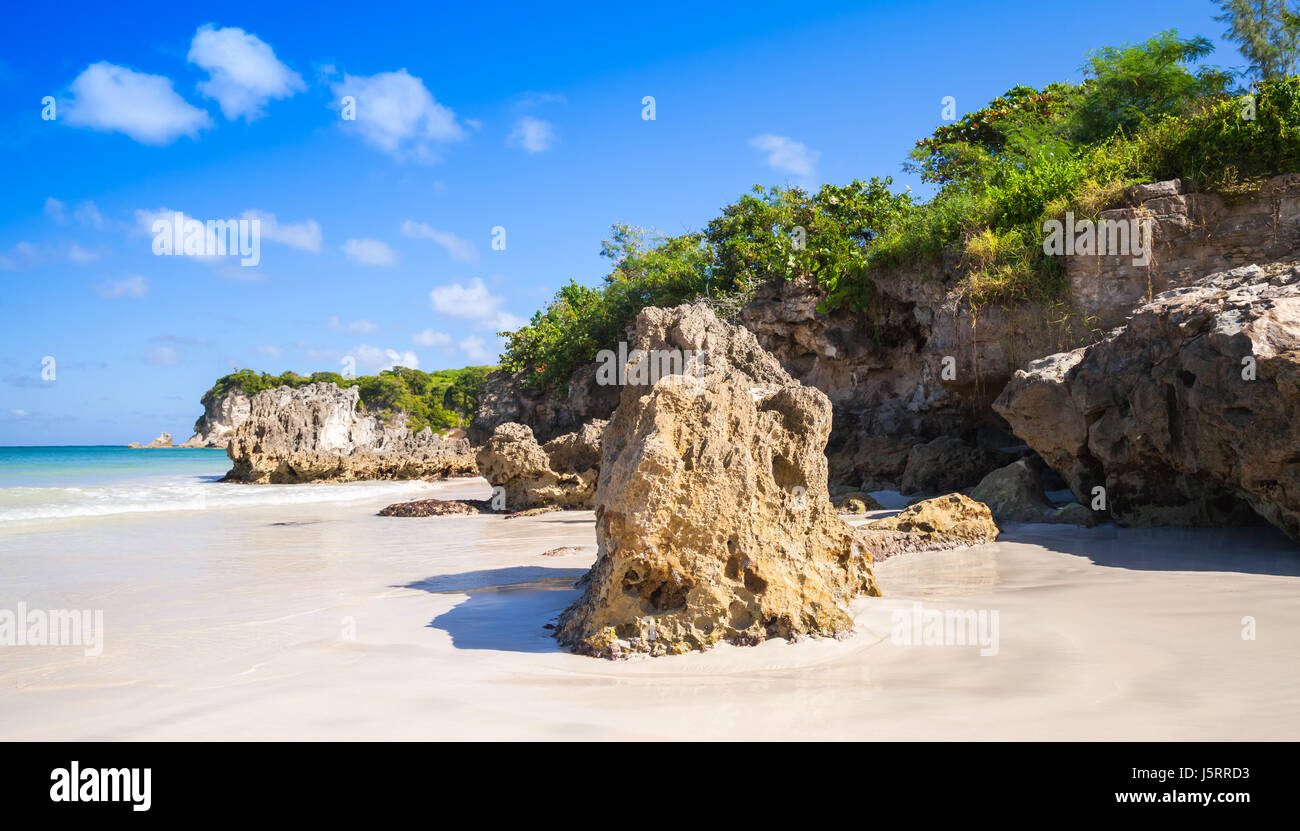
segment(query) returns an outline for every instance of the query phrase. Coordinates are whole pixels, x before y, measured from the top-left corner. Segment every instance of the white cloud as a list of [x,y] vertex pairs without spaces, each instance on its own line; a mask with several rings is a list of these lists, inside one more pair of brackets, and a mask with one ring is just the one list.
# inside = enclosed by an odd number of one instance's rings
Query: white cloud
[[361,344],[352,353],[355,357],[360,368],[377,371],[388,369],[399,366],[415,369],[419,369],[419,360],[413,351],[400,351],[389,348],[387,349]]
[[66,224],[67,220],[65,209],[65,203],[53,197],[47,197],[44,207],[44,211],[47,217],[56,223],[61,225]]
[[806,177],[812,176],[820,153],[810,149],[805,145],[788,137],[765,134],[751,139],[749,145],[767,154],[767,163],[774,169],[794,175]]
[[330,331],[337,333],[358,334],[370,334],[378,331],[378,325],[371,321],[363,318],[358,320],[345,323],[337,316],[330,317],[329,326]]
[[106,224],[106,220],[100,212],[94,202],[87,200],[78,205],[73,214],[74,219],[82,225],[98,229],[103,228]]
[[69,245],[67,251],[67,256],[68,260],[75,264],[82,265],[90,263],[97,259],[99,255],[95,252],[89,251],[78,244],[74,242]]
[[437,287],[430,291],[430,300],[435,311],[453,317],[474,321],[494,332],[511,331],[527,323],[526,320],[501,309],[504,298],[491,294],[481,279],[475,278],[466,285],[455,283]]
[[491,294],[480,278],[474,278],[467,287],[457,283],[437,287],[430,291],[430,298],[434,309],[440,313],[459,318],[482,320],[494,317],[504,299]]
[[145,359],[148,364],[156,366],[173,366],[179,364],[179,353],[176,347],[167,345],[156,345],[149,350]]
[[[298,223],[279,223],[275,214],[249,209],[242,212],[239,218],[258,221],[260,238],[312,253],[319,253],[322,249],[322,234],[318,222],[310,218]],[[162,220],[170,223],[174,221],[176,210],[164,207],[157,209],[135,209],[134,214],[136,222],[135,232],[149,236],[154,236],[153,226],[156,221]],[[196,219],[205,222],[209,220],[227,220],[231,217],[199,217],[181,210],[187,220]],[[195,259],[210,259],[202,256]]]
[[436,230],[424,223],[405,220],[400,227],[401,233],[408,238],[422,238],[432,240],[445,249],[452,258],[458,261],[470,264],[477,264],[479,260],[479,254],[476,245],[470,240],[458,237],[453,232]]
[[306,88],[301,76],[277,59],[271,47],[255,35],[235,27],[218,29],[209,24],[198,28],[186,59],[209,72],[210,79],[199,84],[200,93],[217,101],[225,117],[230,121],[242,117],[250,121],[263,115],[263,108],[270,99],[286,98]]
[[451,343],[451,336],[447,333],[435,331],[431,329],[426,328],[412,336],[412,342],[418,346],[433,347],[449,346]]
[[99,259],[101,252],[89,250],[74,242],[62,242],[48,243],[38,246],[26,241],[21,241],[13,246],[7,254],[0,253],[0,270],[18,270],[36,267],[52,263],[70,263],[76,265],[85,265]]
[[10,414],[16,417],[26,417],[28,414],[28,412],[22,409],[10,409]]
[[495,363],[499,356],[499,343],[496,353],[489,348],[483,338],[476,336],[469,336],[458,342],[462,351],[473,364],[488,364]]
[[429,162],[437,160],[436,144],[461,140],[466,135],[454,111],[436,101],[421,79],[401,70],[368,76],[353,76],[345,73],[342,81],[330,84],[336,102],[349,95],[356,101],[355,120],[342,122],[345,128],[357,132],[369,144],[398,157],[410,156],[419,161]]
[[553,125],[549,122],[529,116],[525,116],[517,121],[514,128],[507,138],[508,146],[519,147],[528,153],[533,154],[543,152],[549,149],[554,145],[556,138]]
[[278,360],[283,356],[284,352],[282,347],[275,345],[262,345],[255,347],[256,351],[269,357],[274,360]]
[[60,118],[68,124],[97,130],[122,132],[140,143],[165,146],[184,134],[196,139],[199,131],[213,124],[208,113],[189,104],[175,92],[171,80],[166,77],[141,73],[106,62],[98,62],[87,67],[68,87],[74,97],[59,106]]
[[512,331],[521,327],[528,323],[528,320],[507,312],[499,312],[494,319],[493,324],[493,329],[499,332]]
[[387,244],[381,241],[372,239],[348,239],[341,249],[357,264],[367,266],[390,266],[396,264],[396,254]]
[[111,298],[129,297],[140,298],[147,296],[148,292],[148,282],[143,276],[134,274],[120,280],[103,282],[95,289],[102,297]]
[[261,238],[280,243],[294,248],[312,253],[320,253],[322,246],[322,236],[319,224],[312,218],[299,223],[279,224],[275,215],[255,210],[245,210],[241,218],[258,220]]

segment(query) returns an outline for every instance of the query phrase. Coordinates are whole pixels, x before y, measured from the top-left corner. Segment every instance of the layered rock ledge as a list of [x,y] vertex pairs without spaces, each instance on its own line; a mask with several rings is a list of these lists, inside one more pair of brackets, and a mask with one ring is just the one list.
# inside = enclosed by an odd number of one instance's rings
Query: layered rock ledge
[[224,481],[251,483],[289,483],[383,479],[429,479],[476,475],[475,462],[467,439],[445,439],[426,429],[412,434],[400,416],[386,423],[374,415],[358,413],[359,391],[355,386],[343,390],[333,383],[314,383],[294,390],[286,386],[257,393],[250,400],[250,414],[232,433],[226,452],[234,464]]

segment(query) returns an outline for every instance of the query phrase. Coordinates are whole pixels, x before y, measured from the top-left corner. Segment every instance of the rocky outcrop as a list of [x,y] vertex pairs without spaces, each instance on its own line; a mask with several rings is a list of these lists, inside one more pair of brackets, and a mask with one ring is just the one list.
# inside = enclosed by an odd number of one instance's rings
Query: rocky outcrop
[[853,627],[846,603],[855,594],[878,595],[868,550],[829,504],[824,447],[830,430],[831,406],[825,395],[792,379],[746,330],[722,322],[704,305],[646,309],[638,315],[631,349],[690,352],[695,358],[698,375],[670,375],[652,383],[627,383],[605,435],[596,502],[598,558],[583,582],[584,596],[561,616],[556,633],[561,642],[580,652],[610,658],[639,652],[658,655],[705,648],[722,641],[751,645],[768,638],[842,634]]
[[473,515],[491,512],[489,500],[450,500],[428,499],[392,504],[378,511],[378,516],[395,517],[421,517],[455,515]]
[[479,472],[492,486],[502,488],[503,500],[498,509],[516,511],[544,507],[592,508],[600,465],[600,443],[605,421],[593,421],[574,432],[553,439],[541,446],[528,426],[515,423],[500,424],[478,452],[476,459]]
[[169,449],[173,448],[173,438],[171,434],[163,431],[157,438],[146,444],[142,445],[136,442],[130,443],[126,446],[130,449]]
[[618,387],[597,383],[595,362],[580,366],[571,376],[564,392],[537,389],[526,385],[527,372],[508,373],[499,369],[489,374],[480,395],[479,405],[468,429],[469,440],[477,445],[485,443],[500,425],[513,422],[530,427],[536,439],[544,442],[562,435],[580,430],[583,425],[594,420],[607,420],[618,403]]
[[251,413],[251,399],[239,388],[220,396],[206,394],[202,401],[204,413],[195,423],[193,436],[180,446],[187,448],[225,448],[234,434],[235,430],[247,420]]
[[[973,310],[960,287],[968,269],[953,250],[928,266],[872,273],[873,294],[864,311],[817,312],[823,293],[809,280],[778,281],[762,286],[736,317],[795,379],[824,391],[834,404],[834,426],[828,446],[833,481],[870,489],[910,487],[922,493],[974,486],[984,474],[1013,460],[985,435],[1007,426],[990,405],[1015,372],[1033,359],[1093,343],[1156,293],[1194,282],[1222,265],[1274,261],[1300,252],[1300,174],[1272,178],[1252,197],[1229,201],[1218,195],[1191,193],[1178,181],[1137,185],[1119,197],[1126,207],[1102,213],[1102,219],[1149,219],[1153,243],[1148,263],[1134,267],[1132,255],[1066,257],[1067,293],[1060,304],[1029,302]],[[943,481],[927,476],[925,458],[914,459],[912,475],[907,475],[911,450],[946,436],[946,459],[965,454],[971,459]]]
[[[1300,250],[1300,175],[1273,177],[1254,195],[1229,199],[1213,194],[1193,193],[1179,180],[1136,185],[1116,197],[1116,209],[1103,212],[1102,220],[1148,222],[1151,236],[1147,262],[1134,266],[1135,253],[1065,257],[1066,295],[1051,302],[1030,301],[973,309],[963,287],[970,268],[954,247],[929,264],[872,272],[873,293],[862,310],[817,311],[824,295],[812,279],[775,280],[758,288],[733,319],[749,330],[794,379],[825,392],[833,406],[832,431],[827,447],[832,482],[866,490],[897,489],[912,493],[938,493],[975,486],[983,476],[1029,452],[1006,434],[1007,423],[990,405],[1016,372],[1034,359],[1094,343],[1157,292],[1190,284],[1223,263],[1271,262]],[[596,385],[594,364],[578,369],[563,392],[547,393],[522,386],[522,376],[493,375],[475,423],[480,442],[499,424],[511,420],[531,426],[540,441],[574,430],[590,418],[605,418],[613,411],[616,388]]]
[[426,429],[413,435],[400,417],[386,424],[375,416],[358,413],[359,390],[355,387],[341,389],[333,383],[313,383],[294,390],[286,386],[257,393],[251,400],[249,417],[234,432],[226,451],[234,465],[224,481],[251,483],[285,483],[379,479],[439,478],[476,475],[474,461],[467,439],[445,439]]
[[1110,516],[1123,524],[1225,525],[1251,521],[1255,513],[1300,540],[1300,420],[1294,416],[1300,406],[1300,267],[1284,265],[1250,266],[1214,275],[1196,285],[1166,292],[1136,310],[1128,322],[1091,347],[1049,356],[1018,372],[994,405],[1018,434],[1064,477],[1080,502],[1088,506],[1098,495],[1105,499]]
[[1064,524],[1095,525],[1098,520],[1094,512],[1076,502],[1058,508],[1045,495],[1040,474],[1036,466],[1024,458],[987,474],[969,494],[972,499],[988,506],[997,521],[1040,522]]
[[858,528],[861,538],[871,551],[875,561],[879,562],[897,554],[940,550],[978,545],[994,541],[1000,532],[987,505],[960,494],[954,493],[915,503],[894,516],[868,522]]

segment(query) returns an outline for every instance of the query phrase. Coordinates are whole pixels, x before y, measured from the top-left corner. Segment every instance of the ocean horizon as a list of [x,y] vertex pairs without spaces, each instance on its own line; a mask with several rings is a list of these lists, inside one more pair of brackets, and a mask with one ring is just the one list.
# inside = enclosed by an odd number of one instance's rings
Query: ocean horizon
[[61,445],[53,446],[0,446],[0,529],[13,524],[42,523],[132,513],[196,511],[258,505],[295,504],[362,500],[389,493],[395,500],[419,493],[427,486],[421,481],[389,481],[252,486],[220,481],[232,465],[224,449],[135,449],[111,445]]

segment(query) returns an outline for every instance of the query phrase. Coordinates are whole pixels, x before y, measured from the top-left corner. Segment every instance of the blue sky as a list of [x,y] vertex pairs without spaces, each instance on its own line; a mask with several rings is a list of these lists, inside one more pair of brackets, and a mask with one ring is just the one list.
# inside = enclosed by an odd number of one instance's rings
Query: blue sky
[[[1014,85],[1078,79],[1085,52],[1173,29],[1214,39],[1218,66],[1240,66],[1209,1],[1061,3],[964,2],[766,3],[589,4],[554,13],[534,4],[398,3],[224,3],[210,11],[179,4],[32,5],[11,9],[0,55],[0,148],[7,194],[0,207],[0,445],[123,443],[168,431],[183,441],[200,411],[198,398],[216,377],[240,366],[272,371],[340,370],[349,355],[363,374],[397,362],[429,370],[496,361],[497,331],[525,320],[570,278],[593,284],[606,272],[598,251],[611,223],[624,221],[672,233],[698,228],[752,185],[840,183],[881,174],[925,192],[899,168],[914,142],[937,127],[944,95],[965,113]],[[154,255],[151,221],[165,209],[203,220],[255,217],[261,220],[261,262]],[[347,94],[359,102],[356,120],[344,120],[339,104]],[[655,98],[655,120],[642,119],[643,97]],[[493,250],[493,227],[505,228],[505,250]],[[45,96],[55,99],[54,120],[41,119]],[[41,378],[45,356],[54,358],[54,380]]]

